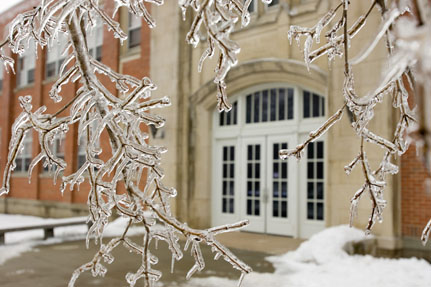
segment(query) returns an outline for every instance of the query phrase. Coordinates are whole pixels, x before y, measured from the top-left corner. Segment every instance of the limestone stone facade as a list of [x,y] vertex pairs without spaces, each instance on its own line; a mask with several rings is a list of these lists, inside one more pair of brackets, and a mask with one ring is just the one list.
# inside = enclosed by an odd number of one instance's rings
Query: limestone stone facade
[[[158,93],[172,97],[173,106],[162,111],[167,119],[164,138],[155,141],[167,146],[169,150],[166,156],[167,181],[179,190],[174,208],[181,219],[196,227],[209,227],[215,220],[213,193],[221,191],[214,190],[214,148],[214,136],[216,100],[216,87],[213,82],[214,61],[206,62],[201,73],[197,71],[198,62],[206,46],[201,42],[195,50],[184,41],[192,17],[183,22],[175,2],[152,10],[159,26],[152,32],[150,76],[159,86]],[[343,61],[338,58],[329,64],[324,56],[312,64],[309,72],[304,64],[302,51],[294,42],[291,46],[286,35],[290,25],[313,26],[328,9],[337,5],[339,1],[288,1],[281,0],[279,4],[269,8],[259,1],[257,11],[252,14],[251,24],[245,28],[238,28],[231,37],[240,44],[239,63],[229,73],[226,80],[229,96],[233,99],[244,90],[263,85],[275,85],[283,83],[314,91],[326,97],[326,118],[333,114],[344,102],[341,93],[343,82]],[[350,198],[361,185],[363,180],[358,170],[347,176],[342,168],[358,154],[359,141],[354,135],[347,115],[326,135],[324,221],[325,227],[349,223]],[[401,247],[401,188],[399,175],[389,179],[386,196],[388,203],[383,224],[376,224],[373,230],[378,239],[379,246],[386,249],[397,249]],[[357,93],[365,93],[377,85],[385,58],[385,46],[381,42],[373,54],[363,63],[355,67]],[[374,131],[389,138],[395,122],[389,99],[377,107],[376,119],[371,127]],[[352,42],[352,56],[361,50],[360,44],[369,41],[379,22],[378,11],[373,11],[366,26]],[[365,197],[360,204],[355,226],[365,228],[370,212],[370,202]],[[369,3],[365,1],[353,1],[349,18],[353,19],[365,13]],[[379,148],[366,145],[371,162],[377,163],[383,153]],[[306,206],[296,206],[300,210]]]

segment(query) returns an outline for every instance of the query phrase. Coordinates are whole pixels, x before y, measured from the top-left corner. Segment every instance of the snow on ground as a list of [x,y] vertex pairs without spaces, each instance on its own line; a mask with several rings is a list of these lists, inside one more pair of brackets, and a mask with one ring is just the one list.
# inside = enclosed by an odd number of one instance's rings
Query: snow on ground
[[[245,277],[242,287],[270,286],[275,287],[362,287],[366,286],[375,287],[419,287],[430,286],[431,278],[431,266],[428,262],[414,258],[397,260],[393,259],[375,258],[371,256],[349,255],[342,249],[350,242],[356,242],[366,238],[363,231],[345,226],[337,226],[322,231],[301,244],[298,249],[279,256],[273,256],[265,258],[275,266],[275,273],[259,273],[255,272]],[[9,259],[18,256],[22,253],[31,250],[34,246],[42,244],[51,244],[69,240],[84,239],[87,228],[83,226],[72,226],[55,229],[55,238],[43,241],[43,230],[24,231],[6,234],[6,246],[0,246],[0,266]],[[28,216],[0,214],[0,226],[4,227],[46,223],[57,220]],[[214,276],[205,278],[195,278],[186,283],[186,287],[205,287],[236,286],[237,282],[229,279]],[[119,218],[109,224],[105,230],[105,236],[109,237],[121,235],[127,223],[127,219]],[[132,235],[142,233],[144,227],[135,227],[130,229],[128,234]]]
[[[276,270],[274,274],[255,272],[246,276],[242,285],[244,287],[264,286],[281,287],[361,287],[367,286],[374,287],[420,287],[431,286],[431,266],[428,262],[414,258],[406,259],[393,259],[375,258],[371,256],[349,255],[342,249],[346,243],[365,239],[363,231],[343,226],[337,226],[325,230],[315,235],[301,245],[298,249],[279,256],[272,256],[265,259],[274,264]],[[236,282],[228,279],[215,277],[192,279],[186,286],[191,287],[206,287],[235,286]]]
[[[44,244],[51,244],[58,243],[63,241],[80,240],[85,238],[87,230],[87,225],[78,225],[76,226],[59,227],[54,229],[54,233],[55,237],[47,240],[43,240],[43,229],[6,233],[5,236],[5,241],[6,245],[2,246],[0,244],[0,265],[4,264],[7,260],[18,256],[22,253],[31,250],[33,246]],[[0,214],[0,227],[14,227],[52,223],[59,221],[63,222],[68,219],[49,219],[31,216],[3,214]],[[105,232],[105,237],[112,237],[122,235],[127,224],[127,219],[123,218],[119,218],[107,225]],[[128,230],[128,235],[136,235],[144,232],[144,227],[133,227]],[[83,219],[87,217],[80,217],[78,218],[70,218],[70,220]]]

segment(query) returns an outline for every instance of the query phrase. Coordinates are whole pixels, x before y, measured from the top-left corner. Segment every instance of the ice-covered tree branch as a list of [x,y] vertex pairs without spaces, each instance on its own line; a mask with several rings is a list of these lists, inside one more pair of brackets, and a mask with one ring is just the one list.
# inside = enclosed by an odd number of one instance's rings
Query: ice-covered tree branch
[[[52,100],[58,103],[63,102],[62,87],[70,82],[78,82],[79,88],[72,98],[51,115],[44,106],[33,111],[31,95],[19,98],[22,112],[13,125],[8,158],[4,173],[0,194],[7,194],[10,189],[10,176],[15,167],[15,160],[23,145],[24,138],[27,133],[35,131],[39,138],[40,152],[30,164],[29,176],[37,164],[41,163],[55,172],[54,181],[64,172],[68,163],[55,155],[52,143],[56,138],[65,136],[73,124],[78,127],[78,138],[85,138],[85,162],[70,174],[61,176],[61,193],[68,187],[71,191],[85,181],[89,181],[90,189],[88,195],[89,220],[92,224],[87,235],[87,246],[92,238],[100,247],[91,261],[77,268],[70,279],[69,286],[75,286],[76,281],[83,272],[90,270],[93,276],[102,276],[108,271],[103,263],[110,264],[113,260],[112,251],[121,245],[142,257],[142,263],[135,272],[128,273],[125,278],[130,286],[135,286],[138,280],[142,280],[145,286],[153,286],[161,277],[161,272],[153,268],[158,260],[152,249],[152,241],[164,240],[172,254],[172,263],[181,259],[183,255],[179,242],[180,235],[186,238],[186,250],[189,245],[196,263],[185,277],[190,278],[196,271],[200,271],[206,266],[199,244],[208,244],[217,258],[221,257],[241,272],[241,279],[252,269],[216,240],[216,234],[237,230],[247,225],[248,221],[202,230],[196,230],[177,220],[170,211],[170,199],[176,196],[176,190],[163,184],[164,171],[160,167],[165,148],[148,144],[149,137],[145,130],[151,125],[160,128],[166,121],[152,111],[170,105],[170,98],[151,99],[156,86],[149,78],[138,79],[130,75],[122,75],[90,56],[87,44],[87,31],[92,29],[97,21],[101,21],[115,37],[123,41],[127,37],[116,20],[107,14],[98,0],[46,0],[31,11],[18,16],[12,23],[8,37],[3,44],[16,53],[23,53],[29,41],[34,41],[36,45],[46,49],[62,35],[68,40],[64,53],[67,57],[60,69],[60,74],[49,93]],[[117,9],[123,6],[135,15],[143,18],[149,27],[155,27],[155,22],[150,15],[145,3],[161,5],[163,0],[116,0]],[[128,219],[128,224],[121,237],[113,238],[106,244],[103,240],[104,230],[109,220],[116,213]],[[141,245],[126,236],[132,225],[142,225],[146,228]],[[116,92],[111,91],[98,79],[100,74],[107,75],[116,85]],[[109,150],[103,150],[97,142],[104,131],[109,135]],[[126,192],[121,194],[118,189],[120,182],[125,186]],[[13,66],[13,59],[4,57],[6,65]],[[107,159],[103,161],[101,155],[107,155]]]
[[[368,233],[376,221],[381,221],[386,203],[384,198],[387,176],[398,172],[398,167],[391,161],[396,157],[402,155],[407,149],[411,138],[415,138],[417,147],[422,148],[422,158],[429,163],[431,156],[429,149],[431,145],[430,126],[431,94],[430,75],[430,55],[427,51],[431,43],[431,23],[429,17],[425,18],[421,14],[431,15],[431,4],[428,0],[392,1],[389,7],[386,0],[376,0],[372,2],[365,14],[352,21],[348,21],[349,4],[348,0],[341,0],[335,9],[329,10],[313,28],[291,27],[288,34],[289,40],[296,39],[299,45],[301,36],[305,37],[304,58],[307,65],[325,54],[331,62],[336,56],[344,56],[344,83],[342,93],[344,103],[353,115],[352,128],[360,139],[359,155],[344,168],[348,175],[356,165],[361,164],[364,180],[364,184],[354,195],[351,201],[351,225],[356,212],[358,203],[364,193],[368,192],[372,203],[371,214],[366,229]],[[389,59],[388,68],[378,87],[364,95],[358,95],[355,90],[353,66],[360,63],[368,57],[376,47],[378,42],[385,37]],[[393,105],[399,116],[398,122],[393,134],[393,138],[389,140],[369,130],[368,126],[373,120],[375,107],[385,97],[391,97]],[[381,23],[370,43],[364,45],[360,53],[351,59],[349,52],[351,45],[350,41],[366,24],[366,20],[374,9],[379,9],[381,16]],[[280,150],[280,157],[294,156],[300,157],[301,152],[307,145],[329,130],[332,125],[341,118],[342,109],[338,109],[321,127],[311,134],[308,139],[293,150]],[[376,171],[371,169],[365,150],[365,141],[380,146],[385,151],[382,159]],[[313,43],[319,43],[320,35],[326,26],[329,30],[325,35],[327,43],[312,51]],[[409,97],[413,97],[420,111],[416,117],[408,102]],[[431,231],[431,220],[423,232],[422,241],[426,243]],[[341,6],[343,11],[338,21],[332,22]],[[348,22],[354,23],[348,29]]]

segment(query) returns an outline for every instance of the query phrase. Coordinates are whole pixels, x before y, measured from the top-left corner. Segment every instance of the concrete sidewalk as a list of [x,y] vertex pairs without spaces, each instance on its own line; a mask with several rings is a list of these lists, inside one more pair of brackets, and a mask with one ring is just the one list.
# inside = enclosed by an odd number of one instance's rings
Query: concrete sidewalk
[[[73,271],[79,266],[91,260],[96,251],[94,244],[87,251],[84,241],[73,241],[50,245],[41,245],[23,254],[19,257],[9,260],[0,267],[0,287],[62,287],[66,286]],[[240,232],[218,236],[218,239],[228,246],[242,260],[248,264],[257,272],[271,272],[275,271],[270,263],[263,259],[267,256],[294,249],[300,244],[299,240],[282,237]],[[77,287],[96,286],[113,287],[126,286],[125,276],[127,272],[134,272],[140,265],[140,256],[131,253],[119,245],[113,254],[115,259],[112,265],[104,264],[108,270],[105,278],[93,277],[89,272],[82,274],[76,285]],[[159,242],[159,249],[152,252],[159,258],[159,263],[153,267],[163,272],[162,282],[164,286],[187,286],[185,276],[194,263],[189,251],[184,253],[184,258],[175,264],[174,274],[170,274],[171,254],[164,242]],[[240,273],[232,268],[230,264],[221,259],[214,261],[214,255],[206,245],[202,245],[202,252],[206,263],[206,267],[203,272],[194,275],[194,277],[204,277],[215,276],[233,279],[239,278]],[[133,241],[140,242],[140,237],[133,237]],[[182,247],[185,242],[181,242]]]

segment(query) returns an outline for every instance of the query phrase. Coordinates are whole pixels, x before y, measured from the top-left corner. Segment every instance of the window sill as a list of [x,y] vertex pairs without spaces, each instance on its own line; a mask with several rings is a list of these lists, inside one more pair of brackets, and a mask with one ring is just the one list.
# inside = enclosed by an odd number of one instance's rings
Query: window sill
[[16,172],[12,172],[11,177],[14,178],[28,178],[28,171],[20,171]]
[[47,78],[44,80],[42,82],[43,85],[50,84],[54,84],[55,82],[58,78],[58,76],[52,76],[48,78]]
[[125,62],[139,58],[141,53],[141,47],[139,46],[135,46],[137,47],[129,48],[131,49],[127,48],[125,49],[125,53],[120,57],[120,61]]

